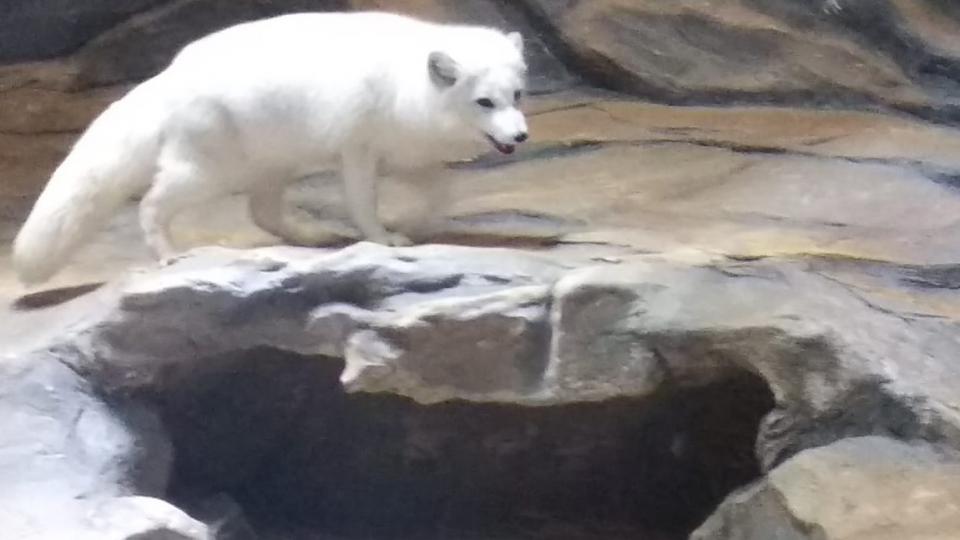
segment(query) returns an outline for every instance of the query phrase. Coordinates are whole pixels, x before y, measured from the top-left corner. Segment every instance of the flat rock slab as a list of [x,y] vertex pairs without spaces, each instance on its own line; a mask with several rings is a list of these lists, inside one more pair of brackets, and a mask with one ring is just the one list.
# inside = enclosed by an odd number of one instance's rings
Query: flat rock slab
[[770,472],[765,479],[729,497],[716,514],[691,536],[691,540],[804,540],[814,538],[828,540],[946,540],[955,538],[960,530],[960,453],[920,443],[911,444],[878,437],[864,437],[844,440],[827,446],[802,452]]
[[[955,185],[960,172],[960,131],[886,115],[846,112],[821,112],[776,108],[677,108],[583,95],[532,100],[528,108],[535,141],[508,159],[486,155],[473,162],[452,165],[453,202],[445,229],[421,241],[557,249],[580,244],[610,246],[611,251],[655,252],[693,249],[738,257],[786,256],[807,254],[919,264],[948,264],[960,259],[960,192]],[[2,147],[0,166],[19,182],[3,184],[0,237],[10,240],[70,135],[38,133],[19,135]],[[108,231],[93,242],[51,286],[65,286],[107,279],[149,259],[131,206],[115,219]],[[241,247],[273,244],[278,240],[252,226],[243,199],[236,198],[205,208],[202,214],[184,215],[176,227],[182,247],[214,244]],[[290,194],[291,204],[328,218],[344,219],[333,176],[310,179]],[[421,210],[416,190],[386,181],[382,212],[389,223],[401,228]],[[63,119],[58,110],[39,108],[21,120],[5,116],[5,121],[24,126],[43,124],[44,113]],[[0,264],[0,289],[7,298],[20,293],[7,264]],[[91,111],[103,105],[105,93],[65,99],[83,99]],[[0,262],[8,257],[7,242],[0,251]]]

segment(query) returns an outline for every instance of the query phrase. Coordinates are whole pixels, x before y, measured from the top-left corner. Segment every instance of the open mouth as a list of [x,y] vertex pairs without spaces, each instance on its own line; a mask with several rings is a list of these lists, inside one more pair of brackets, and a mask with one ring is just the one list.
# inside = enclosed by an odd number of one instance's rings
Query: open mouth
[[503,154],[512,154],[515,149],[515,145],[509,144],[504,144],[499,142],[494,138],[488,134],[485,134],[490,143],[496,148],[496,150]]

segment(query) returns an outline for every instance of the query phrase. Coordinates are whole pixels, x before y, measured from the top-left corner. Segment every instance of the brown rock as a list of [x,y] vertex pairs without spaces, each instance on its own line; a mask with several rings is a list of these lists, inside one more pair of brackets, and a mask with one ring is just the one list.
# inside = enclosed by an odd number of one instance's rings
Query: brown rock
[[770,472],[765,479],[730,496],[713,516],[691,536],[691,540],[947,540],[955,538],[960,530],[960,455],[921,443],[911,444],[878,437],[864,437],[844,440],[825,447],[804,451]]
[[594,83],[663,102],[712,104],[745,102],[867,107],[878,104],[920,113],[927,117],[950,119],[956,117],[956,76],[960,67],[945,38],[960,19],[956,10],[934,1],[892,2],[813,1],[800,4],[786,0],[706,2],[687,0],[674,2],[613,0],[593,2],[569,2],[561,0],[531,0],[524,2],[533,21],[564,50],[571,63]]

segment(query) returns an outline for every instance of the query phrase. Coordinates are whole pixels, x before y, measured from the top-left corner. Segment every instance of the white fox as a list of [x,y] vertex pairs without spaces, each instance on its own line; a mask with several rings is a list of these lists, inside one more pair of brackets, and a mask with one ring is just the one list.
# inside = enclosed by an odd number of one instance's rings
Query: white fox
[[476,143],[485,140],[500,152],[509,153],[527,138],[527,124],[518,104],[524,89],[526,71],[521,35],[478,26],[436,24],[387,13],[302,13],[241,24],[210,35],[186,46],[166,69],[116,101],[92,123],[51,178],[14,242],[13,259],[19,278],[26,283],[45,281],[61,268],[80,245],[103,225],[127,199],[142,194],[140,220],[147,242],[159,259],[176,253],[168,231],[171,220],[180,211],[232,193],[248,192],[253,222],[269,232],[294,243],[312,243],[317,232],[285,218],[282,195],[287,184],[314,173],[339,168],[350,217],[363,238],[390,245],[409,244],[407,237],[386,230],[377,215],[377,177],[383,173],[435,179],[445,161],[479,149]]

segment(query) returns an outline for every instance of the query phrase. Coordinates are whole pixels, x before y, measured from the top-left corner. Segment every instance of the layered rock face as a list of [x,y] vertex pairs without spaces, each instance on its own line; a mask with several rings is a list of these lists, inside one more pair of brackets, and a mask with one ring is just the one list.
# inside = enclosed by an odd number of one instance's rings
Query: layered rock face
[[205,33],[245,20],[304,10],[381,9],[410,13],[438,20],[491,24],[524,30],[533,69],[534,91],[563,90],[580,81],[661,103],[697,105],[766,104],[900,111],[955,126],[958,117],[956,96],[960,90],[960,47],[954,38],[960,29],[960,9],[940,0],[818,0],[809,2],[730,0],[720,2],[639,0],[570,1],[566,0],[524,0],[516,2],[489,0],[270,0],[158,0],[85,2],[82,7],[62,0],[14,0],[0,11],[0,80],[0,102],[3,106],[1,168],[12,173],[4,194],[31,199],[74,136],[121,90],[75,92],[137,81],[159,71],[181,46]]
[[616,0],[593,2],[565,2],[550,0],[532,0],[521,4],[590,79],[632,94],[673,103],[787,103],[809,105],[884,106],[954,123],[959,69],[956,34],[960,27],[960,10],[946,2],[915,0],[819,0],[810,2],[733,0],[720,2],[685,0],[675,2]]
[[[946,535],[956,524],[956,448],[960,443],[960,418],[956,410],[955,322],[930,312],[896,311],[879,304],[904,286],[876,281],[870,293],[850,281],[850,265],[831,261],[768,259],[754,261],[625,254],[616,262],[596,262],[594,251],[563,254],[445,246],[392,249],[364,243],[340,251],[276,248],[247,251],[204,249],[161,270],[139,273],[66,304],[53,325],[22,336],[3,364],[10,391],[3,402],[18,420],[4,468],[20,496],[4,506],[34,527],[55,496],[97,505],[128,503],[131,496],[167,496],[199,517],[238,499],[256,525],[241,521],[243,529],[290,532],[291,522],[340,534],[550,534],[558,526],[588,537],[619,537],[617,530],[676,538],[696,526],[725,494],[767,470],[761,482],[734,494],[695,538],[762,538],[798,521],[833,532],[827,538],[852,538],[883,526],[870,520],[895,494],[916,493],[916,507],[883,517],[900,531]],[[868,268],[877,275],[909,282],[927,271],[879,264]],[[820,491],[836,496],[859,520],[855,527]],[[195,526],[185,515],[164,515],[181,534]],[[99,522],[78,517],[64,525],[98,530]],[[63,455],[51,477],[48,455]]]
[[[72,2],[16,0],[0,11],[0,298],[0,535],[30,539],[621,538],[721,540],[818,539],[953,539],[960,528],[960,374],[955,360],[960,352],[960,134],[956,128],[960,11],[948,2],[929,0],[717,1],[177,0]],[[251,225],[242,199],[231,199],[182,218],[175,230],[183,245],[204,246],[162,266],[147,257],[131,205],[44,290],[24,290],[12,280],[8,244],[50,172],[91,118],[132,84],[162,68],[179,47],[197,36],[235,22],[297,10],[390,9],[448,21],[479,22],[524,31],[532,69],[528,114],[533,140],[512,157],[488,156],[449,166],[454,202],[444,226],[419,247],[392,249],[370,244],[288,247]],[[334,177],[297,185],[289,199],[290,213],[342,218]],[[403,230],[422,209],[415,190],[386,181],[381,209],[389,224]]]

